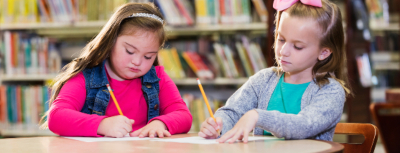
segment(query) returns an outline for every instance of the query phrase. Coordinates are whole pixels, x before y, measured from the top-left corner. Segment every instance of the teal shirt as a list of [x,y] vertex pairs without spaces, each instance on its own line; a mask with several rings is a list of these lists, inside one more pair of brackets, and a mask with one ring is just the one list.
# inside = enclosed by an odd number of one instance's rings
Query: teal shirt
[[[301,102],[302,96],[308,86],[310,82],[301,84],[295,84],[285,83],[284,80],[284,74],[283,74],[280,79],[272,95],[269,103],[267,109],[269,111],[278,111],[282,113],[291,114],[297,114],[300,112],[301,108]],[[264,130],[264,135],[271,135],[271,133],[267,131]]]

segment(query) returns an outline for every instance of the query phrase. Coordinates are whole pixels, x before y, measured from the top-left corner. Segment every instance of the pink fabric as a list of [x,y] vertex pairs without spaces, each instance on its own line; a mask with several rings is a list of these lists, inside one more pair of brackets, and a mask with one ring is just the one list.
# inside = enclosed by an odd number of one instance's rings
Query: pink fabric
[[273,6],[277,11],[281,11],[286,9],[293,5],[294,4],[299,1],[304,4],[307,5],[318,7],[322,7],[322,3],[321,0],[274,0]]
[[[101,136],[97,134],[97,130],[100,123],[104,118],[112,116],[119,115],[118,111],[111,97],[107,108],[105,116],[91,115],[80,112],[85,102],[86,97],[85,80],[82,72],[81,72],[64,84],[58,96],[51,107],[51,110],[49,116],[49,129],[55,133],[62,136]],[[160,120],[165,123],[168,129],[171,134],[183,133],[187,133],[190,129],[192,122],[192,117],[186,105],[182,99],[178,90],[174,83],[165,72],[163,66],[156,66],[156,70],[157,76],[161,79],[159,83],[160,87],[159,99],[160,101],[160,116],[153,118],[150,122],[155,119]],[[135,122],[132,126],[133,130],[134,131],[143,127],[147,124],[147,104],[141,90],[141,83],[140,78],[130,80],[120,81],[112,79],[108,75],[108,80],[120,107],[124,115],[129,118],[135,120]]]

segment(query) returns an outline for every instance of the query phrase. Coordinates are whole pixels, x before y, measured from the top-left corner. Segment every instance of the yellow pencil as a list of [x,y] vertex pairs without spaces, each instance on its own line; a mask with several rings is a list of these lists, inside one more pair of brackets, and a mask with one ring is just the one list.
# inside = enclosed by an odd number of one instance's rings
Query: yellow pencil
[[116,106],[120,115],[124,115],[123,114],[121,110],[115,97],[108,83],[107,85],[106,85],[114,102],[114,103]]
[[[197,81],[201,92],[203,97],[206,104],[211,117],[214,119],[215,123],[217,123],[217,122],[214,116],[210,106],[208,102],[208,100],[206,96],[200,81],[197,77]],[[219,134],[219,130],[217,130],[218,136]]]

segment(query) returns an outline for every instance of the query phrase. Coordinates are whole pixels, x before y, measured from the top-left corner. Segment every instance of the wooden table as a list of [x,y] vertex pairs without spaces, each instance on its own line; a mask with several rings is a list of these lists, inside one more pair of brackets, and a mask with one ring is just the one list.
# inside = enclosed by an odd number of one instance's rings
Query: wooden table
[[[197,152],[195,153],[205,152],[210,153],[214,152],[221,153],[246,153],[269,152],[277,152],[281,153],[290,152],[295,152],[299,153],[304,152],[342,152],[344,146],[338,143],[325,141],[313,140],[266,140],[249,142],[246,144],[242,143],[228,144],[204,144],[204,145],[184,143],[164,142],[151,141],[147,140],[133,141],[96,142],[85,142],[59,137],[34,137],[30,138],[18,138],[0,139],[0,153],[6,153],[10,152],[17,153],[23,153],[27,152],[34,153],[40,152],[61,153],[96,153],[117,152],[160,153],[178,153]],[[172,136],[171,138],[178,138],[192,136],[197,136],[197,134],[192,133],[190,134],[181,134]]]

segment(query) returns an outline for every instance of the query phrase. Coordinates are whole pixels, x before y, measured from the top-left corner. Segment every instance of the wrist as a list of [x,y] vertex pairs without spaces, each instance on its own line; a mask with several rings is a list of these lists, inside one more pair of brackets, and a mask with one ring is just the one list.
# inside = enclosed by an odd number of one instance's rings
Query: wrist
[[156,119],[150,122],[152,122],[157,123],[155,124],[163,125],[164,129],[168,131],[168,128],[164,122],[160,120]]
[[258,112],[254,109],[249,112],[250,114],[251,112],[251,117],[255,119],[255,123],[256,121],[257,123],[259,116]]

